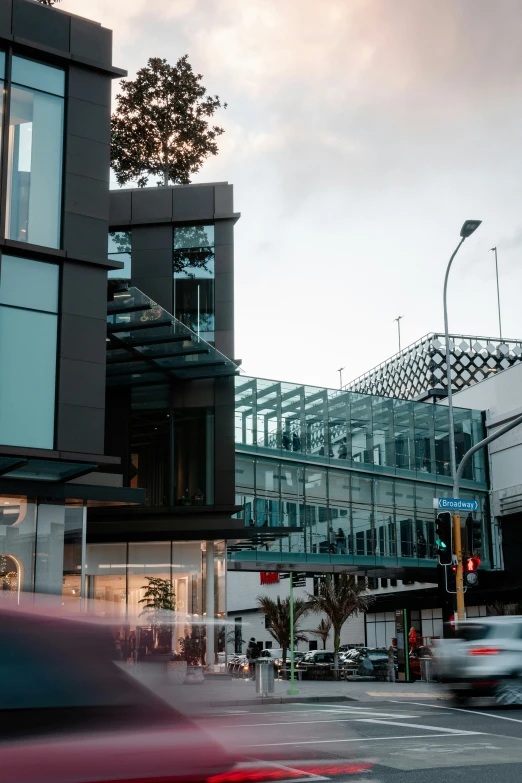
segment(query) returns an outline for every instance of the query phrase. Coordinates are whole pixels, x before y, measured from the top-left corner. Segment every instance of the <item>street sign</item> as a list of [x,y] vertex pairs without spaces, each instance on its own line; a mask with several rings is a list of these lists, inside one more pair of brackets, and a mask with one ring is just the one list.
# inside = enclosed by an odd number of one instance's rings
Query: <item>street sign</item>
[[438,510],[453,511],[465,511],[467,512],[478,511],[479,507],[478,501],[474,500],[470,500],[446,498],[436,498],[433,502],[434,508]]

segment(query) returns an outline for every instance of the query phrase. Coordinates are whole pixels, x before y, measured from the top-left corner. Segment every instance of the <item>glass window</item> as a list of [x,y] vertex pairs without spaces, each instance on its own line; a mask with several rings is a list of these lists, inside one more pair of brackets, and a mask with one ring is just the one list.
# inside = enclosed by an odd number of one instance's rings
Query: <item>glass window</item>
[[31,60],[13,55],[12,66],[12,82],[18,84],[62,97],[65,95],[65,74],[63,70]]
[[340,503],[344,503],[348,504],[350,500],[350,474],[347,472],[335,471],[331,470],[329,473],[329,495],[330,501],[336,504]]
[[55,248],[60,246],[64,112],[63,85],[64,73],[58,69],[18,57],[13,57],[13,84],[11,89],[8,172],[7,225],[7,238]]
[[18,257],[2,255],[0,262],[0,303],[20,307],[56,313],[58,309],[59,266],[55,265]]
[[0,442],[4,445],[52,449],[54,442],[55,390],[56,364],[57,316],[49,314],[1,306],[0,311],[0,366],[2,370],[2,382],[0,386]]
[[215,325],[214,320],[214,280],[215,276],[214,261],[214,225],[195,225],[174,228],[173,270],[174,282],[175,316],[205,340],[213,342]]
[[109,278],[120,279],[131,279],[131,230],[123,231],[109,232],[108,255],[110,260],[118,261],[124,263],[124,269],[111,270],[107,273]]
[[5,77],[5,52],[1,51],[0,52],[0,79],[4,79]]
[[236,487],[254,489],[254,460],[252,459],[238,457],[236,460]]

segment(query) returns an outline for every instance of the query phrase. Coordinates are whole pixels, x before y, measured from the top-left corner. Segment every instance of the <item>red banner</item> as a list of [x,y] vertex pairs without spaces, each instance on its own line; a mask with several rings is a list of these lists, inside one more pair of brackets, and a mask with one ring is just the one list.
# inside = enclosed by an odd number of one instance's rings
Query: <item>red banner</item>
[[279,572],[260,572],[260,585],[266,585],[280,582],[279,581]]

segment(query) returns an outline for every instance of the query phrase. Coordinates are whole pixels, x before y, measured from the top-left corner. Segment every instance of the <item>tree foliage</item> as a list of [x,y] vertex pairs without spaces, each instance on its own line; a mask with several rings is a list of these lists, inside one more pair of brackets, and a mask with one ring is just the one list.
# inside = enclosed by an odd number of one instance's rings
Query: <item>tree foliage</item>
[[291,643],[292,635],[295,644],[301,641],[306,641],[306,637],[298,630],[299,623],[308,613],[310,609],[308,602],[302,599],[294,599],[294,623],[293,634],[291,633],[290,624],[290,599],[286,598],[282,600],[278,595],[276,601],[266,595],[257,597],[257,602],[258,606],[265,616],[267,629],[282,649],[283,665],[286,663],[286,655]]
[[219,152],[216,140],[225,130],[208,122],[222,104],[218,96],[209,95],[202,83],[202,75],[194,72],[188,60],[188,55],[184,55],[172,66],[163,58],[149,58],[147,66],[137,71],[136,80],[122,80],[116,110],[112,117],[111,154],[112,165],[119,185],[136,180],[139,187],[145,187],[150,175],[160,175],[159,185],[167,185],[171,183],[189,184],[191,175],[198,172],[206,158]]
[[182,660],[186,660],[188,665],[204,665],[206,653],[206,630],[205,626],[193,625],[191,629],[191,634],[179,639]]
[[323,650],[325,650],[327,641],[332,627],[332,620],[328,617],[325,619],[321,619],[316,629],[306,629],[306,632],[318,637],[322,640],[323,646]]
[[332,577],[327,577],[321,585],[317,596],[309,595],[310,606],[315,611],[324,613],[330,619],[334,632],[334,649],[337,667],[341,630],[346,621],[351,617],[355,617],[360,613],[365,613],[376,598],[366,591],[366,586],[360,585],[353,575],[340,574]]

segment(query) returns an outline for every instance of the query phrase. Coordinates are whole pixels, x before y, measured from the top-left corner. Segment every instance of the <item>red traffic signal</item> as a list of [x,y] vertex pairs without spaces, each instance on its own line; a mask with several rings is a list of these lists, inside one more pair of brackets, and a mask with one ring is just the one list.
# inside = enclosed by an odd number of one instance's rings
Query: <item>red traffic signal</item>
[[470,557],[465,560],[464,565],[465,571],[469,573],[477,571],[479,567],[481,562],[480,558],[476,557]]

